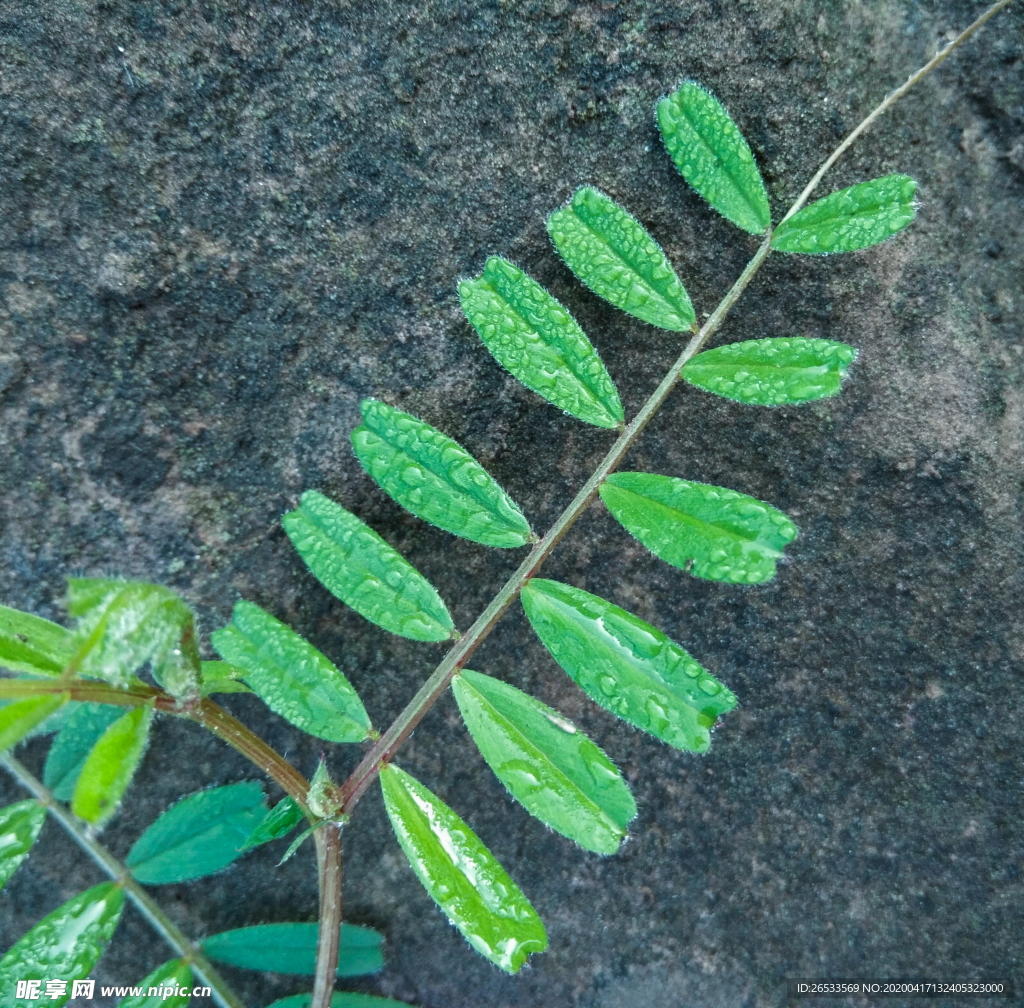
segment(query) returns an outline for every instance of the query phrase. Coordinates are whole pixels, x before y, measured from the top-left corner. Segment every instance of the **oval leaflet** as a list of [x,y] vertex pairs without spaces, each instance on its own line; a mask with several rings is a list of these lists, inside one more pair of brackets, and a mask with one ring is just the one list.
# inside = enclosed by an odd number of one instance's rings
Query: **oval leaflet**
[[622,776],[600,748],[566,719],[536,699],[503,682],[467,669],[452,680],[452,689],[464,721],[484,759],[517,801],[548,826],[589,850],[604,854],[616,853],[637,807]]
[[496,360],[527,387],[580,420],[604,428],[618,427],[624,417],[618,393],[599,355],[582,330],[566,309],[539,284],[507,260],[493,256],[488,259],[482,276],[459,283],[459,294],[464,313]]
[[40,802],[31,798],[13,804],[0,809],[0,889],[4,886],[28,854],[37,839],[46,817],[46,810]]
[[100,826],[112,816],[128,787],[145,750],[153,714],[152,703],[134,708],[112,723],[98,739],[85,761],[75,786],[71,806],[73,812],[95,826]]
[[532,627],[557,662],[588,696],[606,709],[678,749],[703,753],[710,747],[710,731],[719,716],[735,707],[736,697],[701,667],[685,650],[659,630],[609,602],[578,588],[536,577],[525,586],[520,599]]
[[260,783],[248,781],[204,790],[180,800],[153,822],[133,845],[125,861],[136,880],[144,884],[168,884],[207,876],[231,864],[240,854],[246,841],[267,812]]
[[674,331],[685,331],[693,325],[695,316],[689,297],[660,247],[637,220],[607,196],[589,186],[576,190],[568,205],[550,215],[547,224],[549,233],[559,253],[578,278],[599,296],[632,315],[655,326]]
[[387,812],[403,852],[426,890],[475,950],[508,973],[516,973],[530,954],[547,948],[547,934],[533,907],[478,837],[452,810],[413,777],[392,764],[382,767],[379,777]]
[[232,622],[211,635],[211,642],[226,661],[243,670],[246,682],[272,710],[309,734],[334,742],[359,742],[366,738],[371,725],[363,704],[346,677],[319,651],[287,626],[253,603],[240,599],[234,606]]
[[797,536],[797,528],[787,516],[764,502],[728,489],[656,474],[638,473],[614,473],[599,487],[599,494],[615,518],[650,551],[667,562],[701,578],[738,584],[756,584],[772,579],[784,547]]
[[44,769],[44,783],[58,800],[67,801],[72,799],[78,778],[92,748],[108,727],[124,714],[123,708],[100,703],[80,703],[70,715],[50,746]]
[[531,535],[529,524],[517,506],[478,462],[459,444],[429,424],[377,400],[367,399],[360,404],[364,423],[353,431],[351,439],[358,460],[379,486],[400,505],[424,520],[454,534],[481,544],[504,548],[516,548],[526,544]]
[[696,354],[682,369],[682,376],[688,383],[718,395],[746,404],[770,406],[800,403],[838,395],[848,367],[857,356],[857,351],[848,345],[830,340],[791,337],[753,340],[729,344]]
[[17,941],[0,960],[0,990],[11,996],[11,1004],[17,1003],[18,1008],[31,1008],[31,1001],[19,999],[15,1003],[13,994],[19,980],[38,980],[55,979],[68,981],[65,994],[40,1002],[58,1008],[72,997],[73,981],[86,978],[95,966],[117,925],[125,898],[123,889],[112,882],[105,882],[77,895],[46,916]]
[[[261,971],[303,975],[314,975],[319,927],[317,922],[286,922],[245,927],[213,935],[202,943],[202,951],[212,959],[234,966]],[[379,971],[383,966],[382,935],[372,928],[342,923],[339,943],[339,957],[336,975],[340,977],[361,975]]]
[[439,595],[426,579],[394,549],[357,517],[316,491],[306,491],[301,498],[299,507],[282,518],[282,524],[297,552],[324,587],[371,622],[401,636],[420,641],[442,641],[457,636],[450,615]]
[[688,183],[723,216],[750,233],[761,234],[770,226],[771,220],[766,191],[749,146],[724,107],[708,92],[692,81],[687,81],[675,92],[661,99],[657,106],[657,120],[668,152]]
[[809,254],[826,254],[852,251],[871,246],[892,236],[914,220],[916,213],[914,201],[916,182],[906,175],[894,174],[855,185],[815,201],[781,223],[774,231],[771,242],[773,248],[785,252]]

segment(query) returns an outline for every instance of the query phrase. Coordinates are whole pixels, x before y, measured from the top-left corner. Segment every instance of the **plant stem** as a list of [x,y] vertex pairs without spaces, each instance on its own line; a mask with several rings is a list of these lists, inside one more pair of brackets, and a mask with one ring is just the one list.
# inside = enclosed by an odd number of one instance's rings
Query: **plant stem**
[[293,798],[310,820],[314,821],[307,807],[306,800],[310,784],[293,766],[263,740],[212,700],[205,698],[180,712],[198,722],[235,749],[272,779]]
[[[317,952],[313,990],[310,1008],[330,1008],[338,962],[340,929],[342,920],[342,849],[340,828],[330,822],[313,834],[316,846],[320,911]],[[189,710],[190,716],[241,753],[278,783],[297,803],[312,821],[306,802],[309,786],[305,778],[273,749],[217,704],[205,698]]]
[[[392,759],[423,717],[446,689],[454,675],[461,669],[560,540],[591,503],[601,482],[613,471],[673,389],[686,362],[696,354],[719,326],[766,259],[771,249],[769,233],[755,255],[704,325],[691,340],[637,415],[616,441],[592,476],[471,627],[455,644],[416,694],[341,786],[344,813],[349,814],[384,765]],[[844,140],[828,158],[783,218],[785,220],[802,207],[827,171],[861,133],[890,106],[933,69],[1011,0],[999,0],[934,58],[909,78],[906,83],[886,97]]]
[[0,682],[0,699],[13,699],[35,697],[50,693],[70,693],[72,700],[84,702],[97,702],[129,707],[143,706],[151,700],[155,701],[156,709],[168,713],[182,713],[176,700],[168,694],[154,688],[142,685],[123,690],[100,681],[86,680],[3,678]]
[[334,987],[339,955],[339,942],[343,908],[342,885],[342,838],[341,827],[334,823],[328,823],[315,832],[319,878],[320,912],[316,964],[310,1008],[330,1008]]
[[194,971],[203,984],[210,987],[214,1000],[223,1008],[244,1008],[244,1004],[201,951],[193,944],[150,896],[132,877],[128,869],[91,836],[71,813],[55,800],[51,792],[22,764],[11,755],[4,753],[0,759],[5,768],[29,791],[64,828],[87,854],[121,887],[151,925]]
[[152,701],[155,709],[167,714],[189,718],[204,726],[247,758],[291,796],[309,817],[306,801],[309,783],[290,763],[243,724],[209,698],[191,701],[180,701],[163,691],[141,684],[126,690],[118,689],[104,682],[92,680],[36,679],[0,679],[0,699],[14,699],[44,695],[50,693],[68,693],[73,701],[92,702],[131,707],[142,706]]

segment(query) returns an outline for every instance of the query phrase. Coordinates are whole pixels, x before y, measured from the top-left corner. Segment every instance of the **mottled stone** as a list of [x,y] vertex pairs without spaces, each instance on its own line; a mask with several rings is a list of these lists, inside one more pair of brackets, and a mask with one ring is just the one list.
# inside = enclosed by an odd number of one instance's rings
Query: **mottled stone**
[[[542,532],[581,485],[614,436],[564,416],[499,368],[461,314],[455,285],[501,254],[542,282],[584,326],[633,415],[677,354],[681,338],[631,319],[582,288],[552,251],[543,220],[584,183],[618,199],[662,245],[701,314],[712,310],[757,246],[687,189],[654,127],[655,99],[693,77],[730,109],[762,169],[776,221],[838,139],[982,8],[970,2],[718,0],[441,0],[428,4],[326,0],[2,3],[0,362],[3,460],[2,601],[59,618],[65,576],[78,572],[152,578],[181,590],[201,615],[205,640],[244,595],[320,646],[360,691],[374,725],[382,728],[415,691],[444,650],[380,633],[314,583],[277,521],[306,488],[320,489],[360,516],[431,579],[465,629],[514,568],[520,554],[466,543],[402,513],[358,467],[348,439],[369,394],[420,417],[472,450]],[[841,257],[771,257],[716,341],[791,335],[840,340],[861,351],[840,397],[806,406],[759,410],[680,386],[623,466],[734,488],[786,511],[802,529],[775,581],[753,588],[702,582],[652,558],[595,503],[543,571],[604,597],[666,631],[740,697],[702,758],[665,747],[592,705],[546,654],[515,607],[473,658],[473,666],[524,688],[586,729],[633,783],[640,812],[624,850],[611,859],[583,852],[514,805],[473,748],[448,697],[424,721],[398,760],[467,820],[532,900],[548,926],[551,949],[513,979],[474,955],[424,894],[390,834],[378,792],[368,794],[345,833],[347,914],[386,933],[389,964],[379,976],[343,984],[435,1008],[518,1006],[764,1008],[781,1004],[784,976],[1018,975],[1022,951],[1022,485],[1024,342],[1020,316],[1024,186],[1023,9],[1009,8],[865,135],[827,178],[822,194],[897,171],[917,179],[918,220],[890,242]],[[277,846],[206,880],[152,890],[193,936],[264,921],[311,920],[317,909],[311,848],[276,869]],[[124,808],[102,835],[119,856],[163,809],[195,788],[257,775],[199,727],[163,718]],[[0,897],[0,942],[7,947],[34,921],[101,877],[53,824]],[[355,764],[358,749],[305,738],[246,695],[224,702],[310,774],[324,749],[337,776]],[[130,907],[95,977],[129,984],[170,955]],[[304,988],[302,979],[225,970],[254,1005]],[[46,748],[35,740],[22,753],[37,768]],[[4,801],[23,797],[5,778]]]

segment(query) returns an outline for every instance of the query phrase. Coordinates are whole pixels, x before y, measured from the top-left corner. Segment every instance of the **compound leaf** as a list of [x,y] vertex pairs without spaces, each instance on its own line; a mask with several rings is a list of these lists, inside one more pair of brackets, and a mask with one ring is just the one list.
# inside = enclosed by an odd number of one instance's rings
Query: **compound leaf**
[[548,940],[543,924],[533,907],[472,830],[449,808],[417,780],[392,764],[382,768],[379,775],[387,812],[402,849],[425,889],[474,949],[506,972],[516,973],[531,953],[544,951]]
[[243,852],[285,836],[304,820],[304,814],[295,800],[289,794],[276,804],[259,823],[246,839],[240,850]]
[[113,815],[131,780],[145,750],[153,714],[152,703],[131,710],[112,723],[99,738],[86,759],[75,786],[71,806],[73,813],[95,826],[100,826]]
[[465,723],[486,762],[517,801],[542,822],[591,851],[608,855],[616,852],[637,809],[626,782],[603,752],[568,720],[549,707],[508,684],[470,670],[464,670],[452,680],[452,689]]
[[241,853],[245,842],[267,811],[260,784],[253,780],[204,790],[182,799],[161,815],[137,840],[125,861],[136,880],[144,884],[168,884],[204,877],[222,869],[233,862]]
[[0,809],[0,889],[9,880],[35,843],[46,817],[46,810],[36,799],[27,799]]
[[77,705],[55,738],[50,748],[44,768],[44,783],[58,800],[68,801],[72,799],[75,786],[90,751],[108,727],[125,713],[122,709],[112,705],[97,703],[82,703]]
[[[319,923],[281,923],[251,926],[220,933],[207,938],[202,944],[202,951],[212,959],[234,966],[255,970],[291,974],[314,975]],[[341,929],[337,976],[344,977],[376,972],[383,967],[382,936],[371,928],[344,923]]]
[[71,614],[79,617],[74,633],[74,640],[80,660],[78,671],[83,675],[103,679],[119,687],[126,687],[135,671],[148,660],[156,671],[166,662],[192,624],[192,614],[179,596],[161,585],[113,579],[69,579],[68,607]]
[[581,328],[561,304],[538,283],[513,264],[500,257],[489,257],[482,276],[459,284],[460,301],[465,314],[497,361],[527,387],[580,420],[604,428],[616,428],[625,419],[617,391],[599,355]]
[[359,696],[344,675],[318,650],[287,626],[253,603],[241,600],[235,604],[231,624],[211,634],[211,642],[226,661],[242,669],[247,683],[271,709],[307,733],[334,742],[360,742],[368,736],[370,722]]
[[[332,994],[331,1008],[409,1008],[409,1004],[391,999],[355,992],[336,992]],[[311,994],[297,994],[279,1000],[272,1003],[268,1008],[309,1008],[311,1001]]]
[[785,546],[797,536],[797,528],[786,515],[765,503],[732,490],[661,475],[642,473],[613,473],[599,488],[600,495],[615,518],[650,551],[673,566],[682,567],[698,578],[741,584],[754,584],[770,580]]
[[[112,882],[105,882],[77,895],[42,919],[13,945],[0,961],[0,988],[8,998],[11,1008],[39,1008],[40,998],[48,1006],[61,1006],[72,997],[73,981],[86,978],[97,963],[118,922],[124,900],[124,890]],[[65,992],[55,997],[46,997],[45,989],[47,980],[67,981]],[[17,982],[21,980],[34,987],[34,992],[27,997],[16,997]]]
[[696,355],[682,368],[682,377],[689,383],[705,390],[742,403],[769,406],[799,403],[837,395],[849,365],[856,358],[857,350],[845,344],[825,339],[791,338],[770,338],[728,344]]
[[771,220],[766,191],[749,146],[724,107],[710,94],[693,81],[687,81],[675,92],[661,99],[657,106],[657,121],[670,156],[689,184],[723,216],[750,233],[761,234],[770,226]]
[[0,709],[0,752],[14,745],[28,735],[32,730],[70,700],[70,693],[59,694],[28,698],[10,703]]
[[282,523],[294,546],[313,574],[329,591],[376,625],[404,637],[422,641],[442,641],[457,636],[449,613],[436,591],[407,561],[357,517],[316,491],[307,491],[302,496],[299,507],[283,517]]
[[549,580],[532,578],[523,589],[521,597],[526,614],[537,635],[567,674],[596,702],[618,716],[679,749],[703,753],[710,747],[710,732],[719,716],[735,707],[736,696],[710,675],[681,647],[656,628],[607,601],[582,590]]
[[[130,995],[119,1002],[117,1008],[185,1008],[190,1003],[192,987],[192,971],[182,959],[173,959],[163,964],[143,979],[136,987],[142,992],[137,995]],[[172,994],[167,997],[157,994],[149,995],[149,989],[162,987],[169,990],[182,989],[182,993]]]
[[428,424],[378,400],[368,399],[360,403],[364,424],[352,431],[351,439],[356,456],[364,468],[389,496],[418,517],[451,533],[488,546],[515,548],[525,545],[531,534],[529,524],[517,506],[478,462],[456,442]]
[[56,676],[60,674],[75,654],[71,632],[55,623],[37,616],[4,606],[0,606],[0,666],[32,675]]
[[786,252],[813,254],[848,252],[876,244],[892,236],[915,219],[914,197],[916,182],[906,175],[894,174],[855,185],[814,202],[780,224],[772,235],[772,248]]
[[682,331],[691,328],[695,318],[689,297],[660,247],[639,222],[605,195],[590,187],[580,187],[566,206],[550,215],[547,223],[548,231],[559,253],[578,278],[599,296],[639,319],[664,329]]

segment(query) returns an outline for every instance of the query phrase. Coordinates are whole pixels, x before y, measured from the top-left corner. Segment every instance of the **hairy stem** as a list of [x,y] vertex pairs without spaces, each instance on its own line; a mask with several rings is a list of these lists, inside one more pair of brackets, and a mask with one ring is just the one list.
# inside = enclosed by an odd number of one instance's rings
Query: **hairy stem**
[[[316,846],[320,910],[317,953],[312,998],[310,1008],[330,1008],[339,954],[339,939],[342,920],[342,849],[340,828],[330,822],[313,834]],[[292,797],[312,821],[306,802],[309,786],[305,778],[273,749],[217,704],[205,698],[189,711],[189,715],[237,750],[272,778]]]
[[[422,718],[446,689],[457,671],[461,669],[560,540],[591,503],[601,482],[613,471],[673,389],[686,362],[695,355],[718,328],[768,256],[771,249],[770,232],[755,255],[704,325],[693,337],[644,406],[615,442],[596,471],[471,627],[455,644],[416,694],[341,786],[344,813],[349,813],[385,764],[393,758]],[[1011,0],[999,0],[934,58],[909,78],[906,83],[886,97],[844,140],[828,158],[783,218],[787,219],[804,205],[827,171],[861,133],[889,107],[933,69]]]
[[306,802],[309,784],[305,777],[263,740],[212,700],[206,698],[180,712],[198,722],[235,749],[272,779],[293,798],[306,815],[311,817]]
[[320,910],[316,964],[310,1008],[330,1008],[333,993],[339,954],[339,942],[343,908],[342,887],[342,840],[341,827],[334,823],[328,823],[314,833],[316,842],[320,893]]
[[6,753],[0,756],[0,762],[47,810],[57,820],[79,845],[124,891],[151,925],[192,969],[203,984],[210,987],[214,1000],[223,1008],[244,1008],[244,1004],[201,951],[194,945],[149,895],[132,877],[127,868],[86,832],[80,821],[55,800],[51,792],[22,764],[12,756]]
[[247,758],[291,796],[309,816],[306,801],[309,785],[307,780],[283,757],[228,712],[208,698],[182,702],[161,690],[141,684],[126,690],[118,689],[102,681],[88,680],[67,681],[61,678],[49,680],[33,679],[0,679],[0,700],[39,696],[51,693],[69,693],[71,700],[134,707],[153,702],[155,709],[164,713],[191,719],[204,726]]

